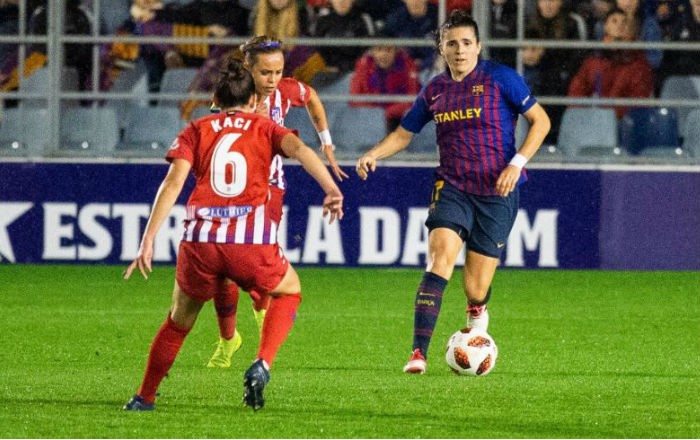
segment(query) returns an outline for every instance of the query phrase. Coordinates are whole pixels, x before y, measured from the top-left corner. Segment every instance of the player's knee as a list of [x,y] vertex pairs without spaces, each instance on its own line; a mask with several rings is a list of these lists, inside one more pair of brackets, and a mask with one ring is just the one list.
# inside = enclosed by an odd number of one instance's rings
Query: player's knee
[[174,306],[171,311],[170,316],[171,320],[179,327],[185,329],[189,329],[193,327],[195,320],[196,322],[197,312],[193,313],[180,307]]
[[427,271],[443,277],[441,278],[450,279],[453,271],[455,262],[446,256],[437,256],[427,265]]
[[196,320],[198,314],[202,307],[203,303],[190,297],[181,289],[177,286],[173,297],[173,301],[170,312],[171,318],[177,325],[183,328],[191,328]]
[[290,264],[283,278],[277,287],[270,292],[270,295],[275,296],[294,294],[300,293],[301,289],[301,284],[298,275]]

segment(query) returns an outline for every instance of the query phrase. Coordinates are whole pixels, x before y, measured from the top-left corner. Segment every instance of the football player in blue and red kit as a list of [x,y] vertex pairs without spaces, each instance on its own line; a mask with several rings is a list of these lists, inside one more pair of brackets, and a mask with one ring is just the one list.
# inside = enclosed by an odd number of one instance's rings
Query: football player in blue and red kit
[[[538,104],[521,77],[511,68],[479,58],[481,47],[477,24],[465,10],[454,10],[436,34],[437,47],[449,70],[434,77],[422,90],[397,128],[357,161],[356,170],[361,179],[367,179],[369,171],[375,171],[378,160],[391,156],[406,148],[415,133],[431,120],[435,122],[440,158],[426,225],[429,231],[427,266],[415,297],[413,351],[404,369],[406,373],[423,374],[427,366],[426,358],[430,341],[440,310],[443,293],[464,243],[468,248],[462,277],[467,301],[467,326],[485,328],[489,325],[486,305],[490,296],[490,287],[504,246],[517,214],[519,200],[518,185],[527,179],[523,167],[537,151],[550,128],[550,121],[544,109]],[[531,125],[521,148],[516,149],[514,132],[519,114],[523,114]]]
[[176,279],[170,311],[152,343],[143,381],[136,394],[123,408],[132,411],[153,410],[158,386],[172,365],[203,304],[221,291],[226,278],[245,290],[255,290],[271,297],[270,305],[263,325],[257,358],[244,375],[244,403],[256,410],[264,405],[263,390],[270,377],[269,371],[277,353],[292,327],[301,298],[299,278],[277,243],[277,225],[269,206],[269,171],[275,155],[280,154],[298,160],[324,191],[323,212],[331,221],[343,218],[342,195],[326,167],[316,154],[289,130],[254,112],[256,100],[254,79],[239,61],[231,61],[217,85],[213,99],[222,112],[192,122],[179,134],[167,154],[171,166],[158,191],[136,258],[124,272],[125,279],[138,269],[144,277],[152,270],[153,240],[179,195],[190,172],[194,174],[197,183],[186,205],[185,229],[177,257]]

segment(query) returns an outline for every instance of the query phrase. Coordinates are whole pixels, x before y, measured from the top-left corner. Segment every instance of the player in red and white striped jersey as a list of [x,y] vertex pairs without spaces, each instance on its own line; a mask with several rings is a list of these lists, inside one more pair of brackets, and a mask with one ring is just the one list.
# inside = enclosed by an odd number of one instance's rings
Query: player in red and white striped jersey
[[[280,126],[284,126],[285,118],[292,107],[305,107],[312,123],[318,132],[322,150],[328,161],[331,169],[336,178],[341,181],[349,176],[337,165],[334,155],[334,148],[328,128],[328,123],[324,107],[314,89],[310,86],[293,78],[283,78],[284,58],[282,44],[279,40],[266,36],[256,36],[239,47],[244,56],[244,64],[251,73],[256,85],[257,103],[256,112],[269,118]],[[229,282],[223,291],[215,296],[214,303],[219,325],[219,340],[213,355],[207,364],[208,367],[230,368],[233,353],[239,349],[242,343],[241,335],[236,329],[236,316],[239,293],[238,286]],[[268,205],[273,219],[279,224],[281,220],[286,183],[281,156],[277,155],[272,160],[269,179],[271,199]],[[256,291],[250,291],[250,295],[253,300],[254,316],[260,330],[262,326],[269,300],[266,296]]]
[[269,370],[280,347],[292,327],[297,308],[301,300],[299,279],[276,242],[275,233],[276,223],[269,210],[269,171],[273,156],[278,154],[298,160],[324,191],[323,210],[331,221],[343,218],[343,196],[325,166],[313,151],[289,130],[254,112],[256,99],[254,82],[249,72],[238,61],[232,61],[216,87],[214,99],[223,112],[194,121],[178,135],[167,155],[171,165],[159,189],[142,239],[137,258],[129,265],[124,274],[127,280],[137,268],[146,279],[151,270],[154,238],[178,197],[190,172],[195,175],[196,185],[188,201],[184,235],[179,248],[172,305],[167,318],[152,343],[144,379],[137,393],[123,408],[130,410],[153,410],[157,388],[174,361],[203,304],[221,290],[225,279],[229,279],[244,289],[259,291],[272,297],[262,332],[257,359],[244,375],[244,403],[256,410],[265,405],[262,392],[269,378]]

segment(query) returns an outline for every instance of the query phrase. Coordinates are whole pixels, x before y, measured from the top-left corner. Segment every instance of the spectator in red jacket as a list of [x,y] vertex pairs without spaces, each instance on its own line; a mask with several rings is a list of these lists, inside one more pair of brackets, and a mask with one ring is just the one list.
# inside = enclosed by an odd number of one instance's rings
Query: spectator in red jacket
[[[420,86],[418,70],[415,61],[411,58],[406,49],[393,46],[373,46],[364,55],[357,60],[351,81],[350,90],[351,94],[390,94],[399,95],[403,94],[414,95],[420,91]],[[350,102],[350,106],[379,106],[385,109],[386,122],[388,132],[392,131],[399,123],[402,116],[411,107],[411,102]]]
[[[446,4],[446,8],[448,13],[456,9],[465,9],[471,11],[473,0],[447,0]],[[434,4],[438,4],[440,0],[430,0],[430,2]]]
[[[644,52],[636,50],[614,49],[602,51],[598,54],[586,58],[581,67],[570,83],[568,95],[576,97],[587,97],[592,96],[622,98],[644,98],[652,96],[654,89],[654,74]],[[624,41],[628,33],[627,28],[628,24],[624,11],[618,8],[613,8],[606,17],[604,41]],[[628,111],[626,107],[619,106],[614,108],[619,119]]]

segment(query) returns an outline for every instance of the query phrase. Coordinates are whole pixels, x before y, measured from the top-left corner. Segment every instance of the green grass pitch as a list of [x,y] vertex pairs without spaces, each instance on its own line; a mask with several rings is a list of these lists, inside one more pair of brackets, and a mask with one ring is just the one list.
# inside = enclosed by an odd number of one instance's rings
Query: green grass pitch
[[444,363],[444,345],[449,335],[464,325],[464,302],[459,271],[448,286],[424,377],[404,375],[400,370],[410,354],[414,292],[422,274],[418,270],[300,268],[304,297],[295,327],[278,355],[266,393],[267,407],[256,413],[241,406],[243,372],[255,356],[258,336],[247,295],[240,296],[239,327],[245,341],[228,371],[204,368],[218,338],[213,307],[207,304],[161,388],[156,412],[132,413],[120,410],[141,381],[150,342],[166,315],[173,283],[173,267],[156,267],[151,279],[120,280],[121,266],[20,266],[0,265],[0,436],[14,438],[526,438],[700,438],[700,272],[525,271],[508,269],[497,272],[491,304],[491,332],[499,346],[499,360],[492,374],[482,378],[456,377]]

